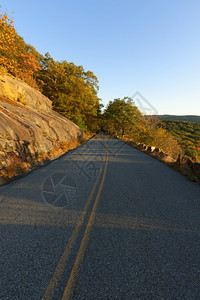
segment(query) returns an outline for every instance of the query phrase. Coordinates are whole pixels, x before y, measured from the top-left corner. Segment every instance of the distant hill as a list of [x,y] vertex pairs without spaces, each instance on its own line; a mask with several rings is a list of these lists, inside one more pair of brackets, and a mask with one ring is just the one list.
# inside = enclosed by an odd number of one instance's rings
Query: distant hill
[[161,119],[171,120],[184,121],[199,123],[200,123],[200,116],[194,115],[157,115],[158,118]]
[[[179,120],[165,119],[160,119],[160,126],[162,127],[172,134],[178,142],[184,152],[185,155],[190,158],[195,162],[200,162],[200,123],[199,121],[200,117],[194,116],[185,116],[185,117],[184,121]],[[188,117],[193,117],[194,121],[194,117],[199,118],[196,122],[192,121],[194,122],[185,121]],[[171,117],[177,117],[175,116],[168,116]]]

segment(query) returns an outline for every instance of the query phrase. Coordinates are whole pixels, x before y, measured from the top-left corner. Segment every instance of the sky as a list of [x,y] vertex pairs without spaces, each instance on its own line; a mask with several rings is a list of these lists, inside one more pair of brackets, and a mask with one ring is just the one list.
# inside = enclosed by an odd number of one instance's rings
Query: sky
[[134,97],[136,105],[147,113],[187,115],[200,115],[200,0],[194,0],[72,0],[33,0],[0,0],[2,12],[7,12],[14,20],[15,27],[19,35],[23,37],[26,43],[32,44],[41,55],[47,52],[57,61],[65,60],[83,66],[85,70],[90,70],[96,75],[99,81],[99,96],[105,106],[115,98]]

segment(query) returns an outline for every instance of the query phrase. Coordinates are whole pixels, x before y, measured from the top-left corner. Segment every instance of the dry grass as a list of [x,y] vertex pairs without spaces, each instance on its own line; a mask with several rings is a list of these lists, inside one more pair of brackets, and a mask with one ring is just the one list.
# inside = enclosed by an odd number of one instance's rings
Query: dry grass
[[138,144],[128,139],[122,140],[131,146],[136,148],[161,161],[169,166],[186,177],[190,180],[199,184],[200,184],[200,166],[199,164],[195,164],[191,159],[185,156],[181,156],[180,153],[175,161],[172,157],[168,156],[167,157],[163,156],[160,156],[159,153],[149,152],[147,150],[147,146],[145,149],[140,147],[141,144]]
[[29,155],[24,154],[23,156],[20,156],[14,153],[11,153],[7,155],[6,164],[0,171],[0,177],[6,180],[12,179],[13,178],[19,175],[27,172],[34,169],[39,166],[44,164],[48,161],[50,161],[75,148],[86,141],[88,138],[87,136],[80,140],[76,139],[72,141],[66,142],[59,142],[58,144],[54,145],[53,149],[47,153],[43,151],[38,151],[38,153],[36,153],[34,157]]

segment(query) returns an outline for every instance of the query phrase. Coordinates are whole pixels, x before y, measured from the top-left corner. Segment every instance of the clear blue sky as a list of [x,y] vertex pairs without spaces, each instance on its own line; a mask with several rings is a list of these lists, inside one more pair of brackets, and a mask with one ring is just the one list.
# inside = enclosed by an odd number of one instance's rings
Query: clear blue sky
[[125,96],[132,96],[137,90],[156,108],[159,114],[193,114],[200,115],[200,0],[194,0],[68,0],[47,1],[42,0],[1,0],[2,10],[13,16],[16,29],[26,42],[31,44],[42,54],[49,52],[55,60],[66,60],[82,66],[87,70],[91,70],[98,78],[100,87],[99,95],[104,105],[115,98],[121,98]]

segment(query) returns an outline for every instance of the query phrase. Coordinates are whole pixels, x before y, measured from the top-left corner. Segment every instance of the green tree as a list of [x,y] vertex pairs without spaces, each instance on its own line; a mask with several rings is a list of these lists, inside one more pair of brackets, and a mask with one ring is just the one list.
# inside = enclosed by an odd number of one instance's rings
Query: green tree
[[98,127],[98,118],[101,105],[98,96],[98,78],[90,71],[85,71],[82,66],[77,66],[73,63],[69,63],[65,60],[60,62],[56,61],[47,52],[44,56],[38,53],[34,47],[25,43],[22,37],[19,36],[16,31],[13,24],[13,20],[9,19],[8,14],[0,14],[0,72],[3,73],[7,72],[23,80],[33,87],[38,89],[52,101],[53,109],[57,111],[74,122],[83,129],[88,129],[92,131],[96,131]]
[[114,102],[110,101],[104,113],[106,131],[107,129],[111,134],[124,136],[125,135],[129,135],[131,131],[138,126],[140,120],[142,116],[140,112],[136,106],[135,105],[132,99],[128,97],[124,97],[123,99],[117,98],[119,99],[114,99]]
[[47,52],[41,61],[40,60],[41,68],[38,78],[42,83],[42,88],[45,95],[52,100],[54,109],[77,124],[79,126],[84,129],[94,127],[93,121],[97,118],[100,102],[100,100],[97,95],[98,91],[98,81],[96,76],[90,71],[85,72],[82,66],[77,66],[73,63],[69,63],[66,61],[58,62],[54,61]]

